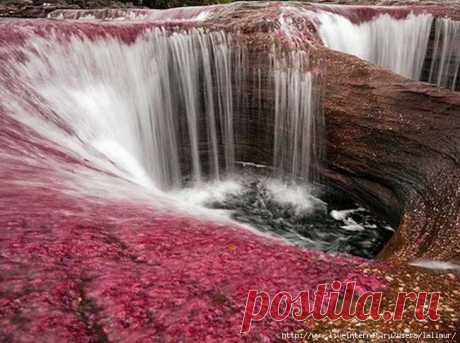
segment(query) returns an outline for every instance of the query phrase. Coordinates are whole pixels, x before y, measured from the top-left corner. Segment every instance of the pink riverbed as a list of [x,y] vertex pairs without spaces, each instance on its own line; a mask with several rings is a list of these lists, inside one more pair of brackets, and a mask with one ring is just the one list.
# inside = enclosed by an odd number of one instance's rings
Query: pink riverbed
[[[241,336],[240,331],[247,292],[253,288],[274,294],[280,290],[296,293],[306,290],[313,291],[318,284],[355,280],[360,290],[375,290],[385,287],[381,280],[360,271],[372,262],[350,257],[335,257],[286,245],[280,241],[259,236],[234,224],[226,224],[170,209],[152,193],[139,197],[140,189],[106,171],[100,170],[30,128],[36,119],[53,121],[65,132],[69,131],[38,96],[22,82],[16,82],[17,75],[12,65],[24,63],[23,56],[1,50],[6,62],[0,68],[0,259],[0,340],[19,342],[89,342],[100,341],[147,342],[203,342],[276,341],[282,332],[302,328],[304,324],[289,320],[279,322],[268,319],[254,324],[249,335]],[[11,22],[5,21],[0,28],[0,40],[6,45],[21,45],[24,39]],[[129,43],[143,23],[131,30],[119,30],[121,39]],[[91,24],[80,24],[84,32],[100,36]],[[44,23],[43,33],[56,24]],[[31,23],[21,22],[21,33]],[[13,112],[21,107],[20,116]],[[70,26],[62,24],[62,32]]]
[[19,152],[16,159],[2,159],[0,174],[0,226],[2,230],[0,241],[0,334],[2,338],[26,342],[49,341],[86,342],[104,338],[115,341],[139,342],[150,341],[273,341],[284,331],[302,327],[301,323],[288,320],[281,322],[267,320],[254,324],[250,336],[240,337],[240,331],[246,297],[249,289],[260,289],[273,294],[281,289],[295,293],[303,290],[313,290],[319,283],[354,280],[364,289],[378,289],[384,285],[378,280],[359,271],[369,263],[357,258],[335,257],[287,246],[278,241],[260,237],[241,228],[191,218],[131,202],[94,197],[84,198],[55,190],[60,184],[55,172],[23,162],[20,155],[32,152],[38,156],[45,153],[61,163],[72,163],[45,142],[40,147],[22,131],[24,136],[12,135],[19,130],[2,112],[0,138],[3,158],[13,150]]

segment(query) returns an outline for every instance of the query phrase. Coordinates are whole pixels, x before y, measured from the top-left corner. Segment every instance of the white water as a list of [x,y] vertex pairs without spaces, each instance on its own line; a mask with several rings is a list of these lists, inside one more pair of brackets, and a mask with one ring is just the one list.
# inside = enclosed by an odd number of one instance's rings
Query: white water
[[242,179],[239,177],[230,177],[223,180],[216,180],[201,184],[196,187],[184,188],[174,192],[174,196],[188,203],[204,206],[209,203],[217,201],[224,201],[226,197],[232,194],[238,194],[243,189]]
[[[146,187],[167,188],[182,183],[181,158],[187,155],[192,164],[191,178],[199,183],[203,176],[202,164],[204,159],[209,160],[212,176],[218,179],[221,166],[231,169],[234,159],[232,75],[240,75],[233,72],[236,47],[230,50],[231,38],[222,32],[206,33],[200,30],[192,30],[189,34],[179,33],[170,34],[160,29],[152,29],[130,45],[113,38],[94,40],[71,37],[67,42],[54,37],[45,39],[35,35],[27,40],[26,46],[15,48],[26,55],[25,64],[14,64],[15,81],[26,85],[37,101],[37,109],[42,107],[49,117],[45,118],[37,113],[29,113],[24,100],[11,94],[5,96],[11,100],[5,106],[21,120],[51,140],[49,132],[60,131],[48,129],[54,124],[51,118],[67,127],[68,132],[60,132],[63,137],[56,143],[72,150],[76,150],[68,142],[80,142],[94,159],[101,160],[101,154],[113,164],[120,175]],[[199,141],[209,142],[206,154],[200,153]],[[218,136],[222,138],[225,149],[220,160]],[[6,53],[12,56],[13,52],[5,46]]]
[[319,199],[312,196],[312,190],[304,184],[289,183],[283,182],[278,179],[270,179],[266,181],[265,186],[272,196],[274,201],[282,205],[288,205],[294,207],[297,214],[311,212],[315,210],[325,210],[326,204]]
[[[338,14],[326,12],[319,12],[318,17],[320,22],[319,31],[320,36],[326,46],[335,50],[354,55],[360,58],[381,66],[410,79],[421,80],[424,62],[426,57],[431,57],[431,62],[429,74],[427,81],[441,87],[455,90],[460,69],[460,22],[445,18],[437,18],[435,21],[431,15],[420,15],[410,14],[404,19],[395,19],[388,14],[381,15],[371,21],[358,24],[354,24],[347,18]],[[427,56],[431,27],[435,24],[435,33],[431,56]]]
[[[205,179],[218,181],[225,174],[232,172],[235,166],[235,111],[249,111],[241,99],[244,95],[243,71],[245,67],[244,49],[240,48],[236,38],[221,32],[208,33],[195,29],[188,32],[170,32],[156,28],[144,32],[133,42],[128,44],[113,36],[91,39],[84,35],[64,37],[52,33],[47,37],[26,31],[28,37],[24,44],[0,47],[0,52],[7,57],[4,65],[8,71],[0,81],[0,96],[8,101],[3,104],[6,112],[44,138],[62,148],[64,152],[108,174],[117,176],[151,190],[165,190],[180,187],[186,175],[197,185]],[[263,87],[274,87],[275,99],[263,99],[268,102],[262,108],[275,108],[274,148],[274,163],[281,175],[300,176],[309,181],[311,163],[315,162],[316,137],[315,132],[316,100],[313,94],[313,77],[308,71],[308,56],[300,52],[293,52],[286,56],[273,55],[273,77],[263,83],[259,75],[257,94],[261,94]],[[23,62],[17,63],[14,56],[24,55]],[[84,180],[85,186],[90,187],[88,180]],[[21,88],[19,92],[11,91],[17,87]]]
[[445,18],[437,18],[435,24],[435,38],[434,42],[431,67],[430,68],[429,81],[440,87],[448,88],[455,91],[456,84],[458,77],[460,66],[460,22]]
[[326,46],[332,49],[353,55],[383,67],[408,78],[416,80],[420,79],[427,48],[433,17],[429,15],[416,15],[411,13],[404,19],[397,20],[388,14],[380,15],[370,21],[357,24],[352,23],[348,18],[338,14],[326,12],[322,12],[317,15],[320,21],[319,32],[321,38]]
[[275,123],[273,165],[280,175],[285,174],[310,180],[314,177],[312,169],[319,157],[319,138],[318,131],[321,124],[319,106],[319,97],[314,95],[314,79],[312,73],[308,71],[308,57],[304,51],[294,51],[280,57],[274,52],[275,106]]

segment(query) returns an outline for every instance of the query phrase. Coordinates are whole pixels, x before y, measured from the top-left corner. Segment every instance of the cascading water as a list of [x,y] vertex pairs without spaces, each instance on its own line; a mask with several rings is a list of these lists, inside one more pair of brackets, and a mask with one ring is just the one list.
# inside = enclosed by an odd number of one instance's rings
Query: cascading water
[[452,20],[448,18],[437,18],[435,22],[435,34],[432,58],[428,81],[435,84],[439,87],[450,88],[448,89],[455,90],[460,87],[457,83],[460,66],[460,22]]
[[320,22],[319,33],[324,44],[329,48],[353,55],[386,68],[405,77],[416,80],[420,78],[426,53],[433,17],[425,14],[419,15],[409,14],[403,19],[395,19],[389,14],[382,14],[369,21],[356,24],[346,17],[339,14],[321,11],[317,16]]
[[[117,186],[114,182],[96,186],[96,174],[112,175],[154,191],[156,200],[183,200],[188,204],[223,209],[227,212],[222,218],[230,217],[267,233],[272,233],[298,245],[328,251],[345,252],[372,258],[387,231],[383,225],[360,225],[350,217],[335,219],[329,211],[355,208],[354,202],[331,207],[315,197],[308,183],[315,180],[315,171],[321,154],[320,131],[322,125],[316,76],[309,64],[308,52],[299,50],[283,51],[273,48],[269,76],[264,78],[260,69],[254,69],[254,79],[246,78],[247,64],[245,46],[241,46],[237,35],[193,29],[185,31],[169,30],[165,28],[136,26],[134,32],[125,33],[123,24],[100,24],[98,34],[87,23],[75,25],[70,33],[56,21],[34,31],[19,23],[15,29],[24,42],[3,45],[0,51],[5,63],[0,67],[0,96],[10,101],[2,105],[4,112],[91,169],[92,173],[72,168],[65,174],[86,182],[89,189],[109,188],[109,198]],[[268,163],[270,179],[266,179],[267,173],[237,168],[237,162],[246,146],[238,141],[243,136],[252,144],[251,126],[263,124],[264,140],[271,151],[271,159]],[[258,120],[245,118],[256,106]],[[247,97],[246,89],[256,87],[251,92],[256,101]],[[270,89],[274,97],[265,98],[261,94]],[[271,177],[283,179],[283,186]]]
[[318,97],[314,93],[314,78],[307,65],[308,57],[304,51],[294,51],[281,58],[275,52],[273,57],[275,92],[275,123],[273,164],[279,175],[288,174],[297,178],[303,178],[308,181],[312,181],[312,167],[317,164],[320,153],[319,135],[317,133],[321,124]]
[[[344,15],[324,11],[320,11],[317,16],[320,23],[318,31],[323,43],[329,48],[353,55],[386,68],[410,79],[427,81],[441,87],[456,90],[460,89],[457,84],[460,62],[460,22],[445,18],[438,18],[434,20],[432,15],[409,13],[404,19],[397,19],[388,14],[381,14],[368,21],[356,24]],[[425,59],[431,59],[428,76],[423,74]],[[433,24],[435,29],[432,46],[430,44],[430,35]]]
[[[314,25],[317,6],[306,3],[241,3],[237,9],[214,16],[205,9],[196,9],[192,19],[162,20],[161,12],[125,20],[122,10],[106,21],[103,14],[79,20],[0,20],[0,133],[1,225],[0,336],[12,341],[193,341],[275,341],[313,328],[288,316],[282,322],[268,316],[265,324],[253,319],[251,332],[239,336],[248,290],[260,289],[263,294],[312,294],[326,284],[338,298],[350,283],[358,294],[392,294],[400,286],[426,286],[440,278],[404,265],[409,256],[427,255],[440,258],[453,256],[437,248],[455,233],[455,191],[449,192],[455,182],[454,132],[456,95],[420,82],[409,81],[359,60],[323,48]],[[387,215],[395,226],[401,219],[401,231],[383,252],[391,260],[384,263],[340,254],[374,258],[395,231],[354,200],[361,198]],[[451,49],[435,48],[433,74],[442,69],[455,78]],[[332,327],[350,329],[350,321],[322,321],[313,329],[318,336]],[[321,167],[321,106],[326,116],[327,159]],[[455,36],[440,28],[436,45],[455,44]],[[456,289],[449,264],[439,285]],[[387,57],[383,58],[411,73],[415,70],[405,58],[395,64]],[[450,333],[456,324],[444,319],[437,328]],[[284,241],[261,238],[241,228],[252,229]],[[365,20],[387,8],[359,12]],[[315,184],[317,173],[332,184]],[[437,215],[442,223],[424,219],[428,213]],[[395,325],[378,325],[390,334]],[[439,310],[448,317],[450,302]],[[421,275],[421,282],[410,282],[413,275]],[[408,317],[402,324],[416,328]],[[200,23],[202,13],[213,18]],[[430,65],[425,58],[422,77]],[[424,161],[437,163],[421,168]],[[435,147],[440,142],[446,143],[442,150]],[[440,168],[444,182],[438,182]],[[407,166],[400,174],[397,166]],[[440,204],[448,208],[439,212]]]
[[[260,172],[261,165],[247,164],[249,170],[243,170],[241,175],[235,175],[220,182],[213,182],[189,189],[180,190],[176,195],[189,202],[228,212],[232,218],[264,233],[273,234],[299,246],[325,251],[345,253],[371,258],[379,252],[385,242],[391,237],[392,229],[382,221],[375,218],[371,214],[343,195],[339,196],[346,200],[326,202],[320,199],[327,194],[321,186],[312,186],[311,182],[317,181],[315,170],[321,157],[321,137],[322,119],[317,88],[318,80],[309,63],[309,54],[302,50],[280,51],[274,48],[271,55],[271,86],[262,81],[260,69],[254,69],[252,94],[259,97],[263,90],[269,87],[274,87],[274,103],[270,105],[263,102],[256,102],[258,120],[257,125],[261,125],[267,120],[266,115],[259,113],[262,108],[274,108],[273,119],[273,162],[269,169],[273,168],[275,172]],[[245,107],[237,107],[247,111]]]
[[[192,30],[187,33],[169,33],[162,29],[154,28],[139,37],[131,44],[127,44],[114,37],[93,40],[88,37],[71,36],[67,38],[55,36],[48,38],[32,35],[22,47],[4,47],[1,53],[8,57],[4,64],[8,72],[2,85],[20,80],[23,86],[35,95],[36,105],[44,112],[39,116],[29,112],[20,94],[12,94],[8,88],[3,88],[2,93],[11,100],[5,107],[30,124],[42,134],[47,135],[42,129],[50,124],[40,126],[38,122],[53,117],[67,128],[64,139],[81,141],[92,156],[103,155],[126,177],[145,186],[153,186],[163,189],[180,184],[183,176],[181,161],[187,160],[191,166],[191,179],[199,182],[203,177],[203,160],[208,162],[211,176],[218,178],[222,168],[230,171],[235,161],[233,129],[232,86],[238,73],[233,73],[234,59],[238,58],[237,47],[230,49],[231,38],[222,32],[206,33],[201,30]],[[23,54],[24,63],[16,64],[13,58],[18,54]],[[210,145],[204,149],[199,144],[204,141]],[[69,147],[67,143],[61,141],[56,143]],[[223,145],[223,153],[218,152]]]
[[[392,6],[382,7],[327,5],[318,5],[294,6],[287,4],[280,7],[277,30],[279,34],[287,38],[288,44],[292,47],[301,47],[310,41],[320,42],[328,48],[355,56],[377,65],[381,66],[393,72],[413,80],[430,82],[440,87],[460,91],[460,86],[458,81],[460,38],[460,22],[449,18],[436,17],[436,14],[429,13],[429,9]],[[313,23],[314,31],[309,27],[309,23]]]

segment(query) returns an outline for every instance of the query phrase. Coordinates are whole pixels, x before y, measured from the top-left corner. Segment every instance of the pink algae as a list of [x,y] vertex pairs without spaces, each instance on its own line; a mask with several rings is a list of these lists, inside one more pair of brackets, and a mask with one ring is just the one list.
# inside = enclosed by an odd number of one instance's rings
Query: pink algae
[[[3,231],[0,241],[0,336],[15,341],[63,341],[88,342],[98,340],[137,342],[189,341],[193,342],[220,341],[275,341],[282,331],[300,328],[304,324],[291,321],[277,322],[269,320],[254,324],[250,335],[243,337],[239,335],[246,296],[249,289],[259,289],[273,294],[281,290],[297,293],[303,290],[312,290],[320,283],[349,280],[350,276],[364,289],[373,290],[381,288],[383,284],[374,277],[359,273],[359,268],[369,263],[355,258],[335,257],[283,245],[279,242],[256,236],[242,229],[156,211],[135,204],[78,199],[39,187],[22,186],[10,184],[1,186],[0,220]],[[32,172],[28,176],[40,177]]]

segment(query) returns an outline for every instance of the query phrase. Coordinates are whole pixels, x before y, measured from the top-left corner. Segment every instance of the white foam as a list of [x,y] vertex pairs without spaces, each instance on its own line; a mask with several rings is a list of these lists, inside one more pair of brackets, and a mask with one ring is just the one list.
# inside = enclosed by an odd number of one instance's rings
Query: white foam
[[230,178],[222,180],[198,184],[193,187],[176,190],[170,194],[187,203],[191,203],[197,205],[205,205],[212,202],[219,202],[224,201],[227,196],[240,193],[243,188],[242,180],[235,178]]
[[332,210],[330,213],[331,217],[336,220],[339,221],[345,220],[349,215],[358,211],[360,211],[363,209],[361,208],[356,208],[358,209],[342,210]]
[[354,221],[353,220],[350,224],[344,225],[340,227],[342,228],[349,231],[362,231],[366,229],[361,225],[358,224]]
[[269,179],[266,183],[267,190],[272,194],[273,200],[281,204],[293,206],[298,212],[312,211],[321,208],[326,209],[326,204],[317,198],[316,198],[311,195],[311,190],[306,186],[293,183],[289,184],[276,179]]
[[[340,227],[342,228],[349,231],[361,231],[366,230],[364,226],[357,223],[354,219],[349,216],[355,212],[359,212],[365,210],[362,208],[355,208],[357,209],[341,210],[333,210],[330,212],[330,216],[334,219],[338,221],[341,221],[345,224]],[[369,228],[375,228],[378,226],[374,225],[370,225],[365,227]]]

